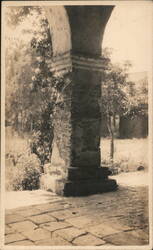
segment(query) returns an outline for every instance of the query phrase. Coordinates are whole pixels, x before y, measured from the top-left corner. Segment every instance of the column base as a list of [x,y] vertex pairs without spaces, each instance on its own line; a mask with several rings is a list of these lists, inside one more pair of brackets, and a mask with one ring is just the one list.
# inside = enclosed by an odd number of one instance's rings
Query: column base
[[67,181],[62,179],[57,176],[52,176],[47,174],[43,174],[40,181],[40,186],[43,190],[44,189],[54,192],[59,195],[64,196],[85,196],[93,194],[101,193],[110,191],[114,191],[116,190],[118,186],[115,180],[113,179],[106,179],[100,180],[100,179],[73,181]]

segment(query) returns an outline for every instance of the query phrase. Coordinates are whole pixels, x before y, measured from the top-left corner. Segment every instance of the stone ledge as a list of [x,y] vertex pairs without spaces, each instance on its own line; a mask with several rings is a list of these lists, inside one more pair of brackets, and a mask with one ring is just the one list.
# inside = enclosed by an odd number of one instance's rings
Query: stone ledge
[[[115,191],[117,188],[118,187],[116,181],[112,179],[104,179],[102,180],[97,178],[95,179],[89,180],[69,181],[63,179],[57,178],[56,180],[55,176],[47,176],[47,182],[45,186],[45,189],[52,191],[59,195],[64,196],[83,196],[100,193],[111,191]],[[45,181],[44,178],[45,178],[45,174],[43,177],[43,182]]]

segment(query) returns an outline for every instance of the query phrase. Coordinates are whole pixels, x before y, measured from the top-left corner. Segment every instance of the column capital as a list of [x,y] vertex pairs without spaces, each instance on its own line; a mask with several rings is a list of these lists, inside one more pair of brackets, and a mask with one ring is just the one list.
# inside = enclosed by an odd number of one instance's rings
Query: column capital
[[70,51],[66,51],[66,52],[53,57],[51,58],[53,59],[48,60],[48,64],[50,68],[50,71],[54,73],[55,75],[58,74],[65,74],[72,71],[73,67],[75,69],[81,69],[90,71],[103,72],[105,69],[105,59],[100,56],[95,55],[97,56],[85,55],[76,53],[75,55],[73,52],[73,55]]
[[73,68],[86,70],[91,71],[103,72],[105,68],[105,59],[100,56],[94,56],[94,57],[90,55],[76,54],[72,54],[71,59],[72,57],[72,64]]
[[67,73],[72,71],[72,67],[71,52],[69,51],[65,51],[67,52],[62,53],[52,57],[52,58],[47,61],[49,67],[51,72],[56,76],[57,75],[63,75]]

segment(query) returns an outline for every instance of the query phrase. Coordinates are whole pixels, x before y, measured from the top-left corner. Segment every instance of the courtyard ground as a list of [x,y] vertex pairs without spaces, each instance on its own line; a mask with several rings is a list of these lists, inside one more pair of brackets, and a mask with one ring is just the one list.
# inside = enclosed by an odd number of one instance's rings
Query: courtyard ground
[[[6,217],[5,221],[6,225],[5,230],[5,245],[18,245],[25,246],[29,245],[64,246],[86,246],[133,245],[148,245],[148,176],[146,172],[142,171],[140,172],[130,173],[126,173],[115,176],[119,185],[118,191],[93,195],[85,197],[60,197],[55,195],[55,194],[43,191],[31,191],[31,198],[28,199],[30,192],[24,191],[22,192],[15,192],[18,196],[19,199],[16,206],[9,207],[8,203],[6,202]],[[20,195],[25,192],[24,203]],[[14,195],[7,193],[5,201],[9,200],[9,195]]]

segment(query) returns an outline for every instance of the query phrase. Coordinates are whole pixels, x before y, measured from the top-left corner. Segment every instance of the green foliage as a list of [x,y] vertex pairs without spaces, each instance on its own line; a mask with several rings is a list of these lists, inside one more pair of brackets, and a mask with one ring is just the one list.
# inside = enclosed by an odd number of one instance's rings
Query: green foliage
[[123,116],[127,116],[133,118],[137,115],[143,115],[146,113],[147,99],[147,79],[144,79],[144,83],[141,84],[141,88],[136,87],[135,83],[131,82],[129,79],[129,67],[131,67],[131,62],[126,61],[124,65],[115,65],[111,63],[110,54],[112,53],[106,49],[103,53],[103,57],[105,60],[105,69],[102,74],[102,87],[101,106],[102,116],[106,116],[107,126],[111,138],[110,149],[110,159],[113,165],[114,153],[114,135],[116,131],[116,117]]
[[130,62],[127,62],[123,65],[112,64],[111,59],[111,54],[112,52],[106,48],[103,51],[103,57],[105,61],[105,69],[102,74],[102,92],[101,101],[102,109],[102,113],[107,116],[111,116],[124,114],[128,112],[130,103],[129,99],[128,90],[129,83],[128,76],[128,70],[130,66]]
[[[32,154],[23,153],[22,155],[18,155],[18,157],[14,156],[13,159],[17,158],[16,159],[16,163],[14,164],[8,163],[10,164],[6,164],[6,190],[8,191],[27,190],[31,190],[38,189],[39,187],[39,178],[41,174],[41,171],[40,162],[36,155]],[[7,163],[7,158],[6,161]]]
[[6,20],[8,25],[12,26],[19,25],[25,18],[26,17],[31,14],[31,11],[33,11],[39,14],[41,14],[41,8],[33,6],[12,6],[10,7],[6,7]]
[[129,115],[134,116],[138,114],[146,114],[146,108],[148,101],[147,78],[143,79],[139,86],[135,86],[137,85],[129,79],[129,70],[132,65],[128,60],[122,65],[112,64],[111,59],[111,51],[106,48],[103,52],[103,56],[105,60],[105,68],[107,68],[103,71],[102,78],[102,98],[101,96],[102,113],[105,115],[114,116],[118,115],[120,116]]
[[[6,57],[6,93],[7,91],[6,99],[6,123],[12,126],[21,135],[25,132],[31,133],[31,151],[37,155],[41,161],[41,165],[43,165],[49,161],[51,153],[51,148],[53,137],[53,126],[52,124],[54,108],[60,91],[64,85],[64,79],[60,77],[53,77],[52,72],[51,74],[49,63],[52,56],[52,49],[51,40],[48,22],[43,12],[40,8],[28,7],[26,8],[22,7],[13,9],[15,8],[10,7],[8,17],[13,19],[11,26],[14,24],[14,28],[19,30],[20,36],[18,35],[12,44],[9,41],[9,36],[8,39],[8,43]],[[28,28],[23,30],[23,26]],[[24,18],[28,15],[28,19]]]
[[128,114],[131,119],[132,119],[136,116],[147,116],[148,108],[148,81],[146,76],[145,78],[140,81],[139,82],[138,86],[131,82],[129,85],[129,89],[130,103],[130,109]]

